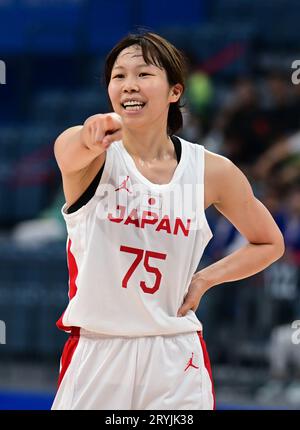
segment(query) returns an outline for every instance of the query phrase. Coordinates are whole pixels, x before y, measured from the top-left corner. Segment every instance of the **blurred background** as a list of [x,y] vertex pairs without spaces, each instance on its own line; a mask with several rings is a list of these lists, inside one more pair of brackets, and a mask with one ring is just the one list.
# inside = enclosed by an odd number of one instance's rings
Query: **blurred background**
[[[286,242],[286,254],[263,272],[248,279],[216,287],[208,292],[201,303],[197,314],[204,324],[204,333],[212,363],[218,409],[300,409],[300,346],[295,335],[300,312],[299,290],[300,240],[300,84],[292,83],[292,62],[300,58],[300,0],[192,0],[165,2],[158,0],[0,0],[0,59],[6,67],[6,84],[1,77],[0,93],[0,318],[6,325],[6,343],[0,344],[0,409],[49,409],[55,392],[61,351],[67,336],[56,328],[55,324],[67,304],[68,278],[65,249],[66,231],[60,211],[64,202],[60,174],[53,155],[54,140],[65,128],[82,123],[89,115],[108,111],[108,99],[101,78],[105,55],[121,37],[141,26],[160,33],[182,50],[189,59],[189,74],[184,113],[184,128],[178,135],[229,158],[248,176],[255,194],[267,207],[280,227]],[[244,240],[231,224],[212,207],[205,212],[214,235],[198,268],[215,262],[242,245]]]

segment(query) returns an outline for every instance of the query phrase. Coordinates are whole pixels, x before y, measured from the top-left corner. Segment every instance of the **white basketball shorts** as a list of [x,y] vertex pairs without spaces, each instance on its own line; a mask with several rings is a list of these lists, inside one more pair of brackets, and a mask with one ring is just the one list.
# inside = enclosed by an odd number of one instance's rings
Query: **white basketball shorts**
[[191,410],[214,409],[214,393],[209,360],[204,340],[201,332],[197,332],[174,335],[152,336],[132,338],[103,336],[81,331],[79,336],[79,330],[76,334],[71,335],[66,344],[62,356],[58,390],[52,406],[53,410],[71,409],[90,410],[112,410],[116,409],[135,410]]

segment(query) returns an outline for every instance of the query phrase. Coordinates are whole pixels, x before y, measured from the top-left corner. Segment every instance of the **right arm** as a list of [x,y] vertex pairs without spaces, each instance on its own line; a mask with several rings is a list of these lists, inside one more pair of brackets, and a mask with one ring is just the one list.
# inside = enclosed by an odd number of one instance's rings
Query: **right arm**
[[78,126],[72,127],[63,132],[55,141],[54,150],[55,157],[61,172],[62,176],[64,192],[68,208],[83,194],[105,162],[106,151],[112,142],[121,139],[122,135],[122,127],[121,118],[116,113],[94,115],[87,119],[83,126]]

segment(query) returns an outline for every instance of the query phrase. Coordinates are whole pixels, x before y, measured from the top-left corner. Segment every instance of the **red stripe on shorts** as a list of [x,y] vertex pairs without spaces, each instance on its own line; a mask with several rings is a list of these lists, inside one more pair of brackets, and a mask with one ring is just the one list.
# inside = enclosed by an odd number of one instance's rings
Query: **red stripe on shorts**
[[72,333],[66,343],[64,347],[61,359],[61,367],[58,380],[58,388],[71,362],[73,356],[78,344],[80,338],[79,333],[80,333],[80,329],[79,327],[75,327],[73,328],[72,329]]
[[211,366],[209,357],[207,349],[206,344],[203,338],[201,330],[197,332],[200,342],[203,353],[204,361],[205,368],[207,369],[212,385],[213,403],[213,407],[214,411],[216,409],[215,398],[215,393],[212,375]]

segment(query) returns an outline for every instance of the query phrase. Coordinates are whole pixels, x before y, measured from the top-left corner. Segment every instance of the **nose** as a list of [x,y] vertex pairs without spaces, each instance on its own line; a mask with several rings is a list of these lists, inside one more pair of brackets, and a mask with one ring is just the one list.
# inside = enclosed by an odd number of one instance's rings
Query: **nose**
[[124,82],[124,86],[123,88],[124,92],[132,93],[133,92],[138,92],[139,90],[139,88],[137,84],[135,79],[129,78]]

